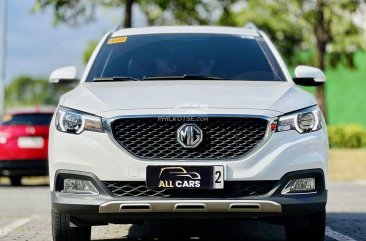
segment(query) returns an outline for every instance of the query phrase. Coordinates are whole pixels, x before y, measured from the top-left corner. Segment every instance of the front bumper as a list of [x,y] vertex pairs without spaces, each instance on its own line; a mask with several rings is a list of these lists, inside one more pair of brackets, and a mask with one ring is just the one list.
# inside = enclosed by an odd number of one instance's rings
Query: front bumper
[[[237,160],[229,160],[225,159],[219,160],[149,160],[139,159],[130,155],[128,152],[115,143],[110,135],[106,133],[98,133],[85,131],[79,135],[75,135],[59,132],[51,124],[50,135],[50,150],[49,154],[50,176],[50,180],[54,180],[57,170],[74,170],[92,173],[104,181],[112,180],[125,181],[137,181],[144,182],[146,179],[146,169],[148,165],[167,166],[173,165],[186,166],[196,165],[199,166],[224,166],[224,176],[226,181],[239,181],[280,180],[283,175],[292,171],[312,169],[317,168],[323,170],[326,177],[327,175],[328,148],[327,137],[325,129],[310,133],[300,134],[295,131],[279,132],[273,133],[267,142],[261,149],[254,152],[249,155]],[[52,192],[55,189],[52,182],[50,188]]]
[[48,175],[48,161],[46,160],[12,160],[10,161],[0,160],[0,176],[39,176]]
[[[121,223],[128,223],[134,220],[164,219],[197,218],[232,218],[255,217],[267,218],[276,217],[305,216],[309,214],[316,213],[324,210],[327,199],[327,192],[325,188],[324,175],[322,169],[311,169],[302,171],[290,172],[283,176],[268,194],[260,196],[249,196],[240,198],[222,199],[173,198],[153,197],[130,197],[118,198],[114,197],[102,182],[94,174],[65,171],[59,171],[56,176],[57,178],[55,185],[57,190],[52,192],[53,209],[70,214],[80,220],[95,223],[106,223],[110,222]],[[62,177],[76,177],[74,176],[82,177],[93,182],[100,194],[98,195],[87,195],[65,194],[57,191],[58,183]],[[302,178],[305,177],[316,177],[317,189],[316,193],[283,195],[281,191],[288,181],[295,178]]]

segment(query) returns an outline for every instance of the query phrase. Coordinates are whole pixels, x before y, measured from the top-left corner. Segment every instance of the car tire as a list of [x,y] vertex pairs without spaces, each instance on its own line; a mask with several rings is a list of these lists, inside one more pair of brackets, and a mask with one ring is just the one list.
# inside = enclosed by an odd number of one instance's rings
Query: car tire
[[53,210],[52,211],[52,225],[53,241],[90,241],[91,239],[91,227],[70,227],[70,215],[60,212]]
[[327,212],[323,211],[317,214],[309,215],[308,220],[308,224],[304,226],[285,225],[285,229],[286,239],[288,241],[324,241],[325,237],[326,215],[326,213]]
[[22,185],[21,180],[21,176],[13,176],[11,177],[10,178],[11,186],[20,186]]

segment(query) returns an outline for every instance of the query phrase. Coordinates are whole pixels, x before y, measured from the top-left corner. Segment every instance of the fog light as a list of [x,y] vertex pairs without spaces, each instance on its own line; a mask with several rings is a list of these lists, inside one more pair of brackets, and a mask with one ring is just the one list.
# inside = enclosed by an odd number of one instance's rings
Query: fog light
[[75,179],[71,178],[66,178],[68,179],[64,179],[64,186],[62,191],[60,192],[65,193],[82,194],[97,195],[99,194],[98,190],[96,188],[90,181],[86,180]]
[[294,179],[288,182],[284,189],[283,189],[281,193],[283,194],[300,193],[307,193],[316,191],[315,178],[302,178],[300,179]]

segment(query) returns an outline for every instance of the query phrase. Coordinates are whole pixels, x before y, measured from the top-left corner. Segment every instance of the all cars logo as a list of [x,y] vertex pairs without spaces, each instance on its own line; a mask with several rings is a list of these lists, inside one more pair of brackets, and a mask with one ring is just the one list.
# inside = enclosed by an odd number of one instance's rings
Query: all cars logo
[[201,177],[199,173],[195,172],[188,172],[182,167],[164,167],[166,168],[161,168],[160,175],[159,189],[160,188],[199,188],[201,185]]

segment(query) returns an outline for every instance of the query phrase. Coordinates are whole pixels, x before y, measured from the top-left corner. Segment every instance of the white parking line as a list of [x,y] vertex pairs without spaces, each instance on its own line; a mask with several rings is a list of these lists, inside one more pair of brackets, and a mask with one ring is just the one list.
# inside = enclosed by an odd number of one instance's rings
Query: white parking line
[[366,186],[366,181],[364,180],[355,180],[357,181],[353,181],[350,183],[354,183],[354,184]]
[[39,216],[29,216],[31,217],[22,218],[15,221],[9,224],[2,227],[0,227],[0,238],[4,237],[5,236],[15,229],[24,225],[36,218]]
[[330,227],[326,227],[326,233],[325,231],[326,236],[327,236],[335,240],[340,241],[356,241],[356,240],[349,237],[333,230]]

